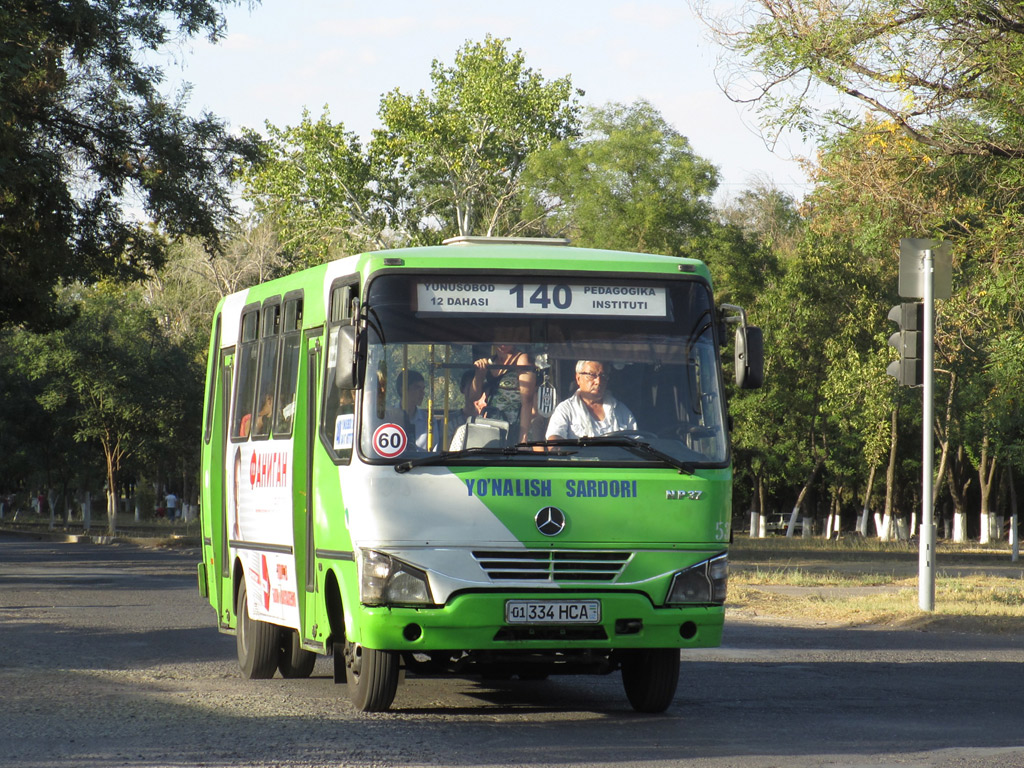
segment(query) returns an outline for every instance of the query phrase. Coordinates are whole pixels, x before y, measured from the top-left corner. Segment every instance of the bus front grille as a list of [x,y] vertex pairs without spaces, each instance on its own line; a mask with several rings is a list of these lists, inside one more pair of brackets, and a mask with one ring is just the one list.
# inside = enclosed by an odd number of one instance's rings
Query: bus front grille
[[490,579],[495,581],[510,580],[549,581],[611,582],[617,578],[631,557],[631,553],[619,551],[551,550],[512,550],[508,551],[474,551],[473,555]]

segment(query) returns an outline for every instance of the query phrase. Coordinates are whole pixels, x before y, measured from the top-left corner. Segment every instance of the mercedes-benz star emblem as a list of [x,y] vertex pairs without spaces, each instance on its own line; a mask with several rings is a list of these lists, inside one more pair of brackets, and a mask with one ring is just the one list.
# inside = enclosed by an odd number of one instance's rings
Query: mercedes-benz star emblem
[[555,536],[563,531],[566,523],[565,513],[557,507],[549,506],[538,511],[535,517],[535,521],[538,529],[544,536]]

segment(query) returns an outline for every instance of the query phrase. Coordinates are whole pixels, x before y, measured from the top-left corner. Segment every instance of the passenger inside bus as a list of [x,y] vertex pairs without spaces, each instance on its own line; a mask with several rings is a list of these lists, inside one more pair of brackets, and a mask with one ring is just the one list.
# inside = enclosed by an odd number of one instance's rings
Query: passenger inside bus
[[273,412],[273,395],[270,393],[266,393],[257,414],[254,426],[254,434],[259,435],[268,435],[270,428],[270,424]]
[[536,410],[536,372],[529,355],[512,344],[496,344],[494,354],[489,358],[481,358],[474,362],[475,372],[470,396],[474,402],[486,392],[490,406],[500,411],[505,421],[509,422],[509,436],[516,442],[525,442]]
[[[486,445],[497,437],[503,444],[508,434],[508,423],[503,420],[501,411],[488,404],[489,394],[486,390],[474,400],[472,386],[477,368],[465,370],[460,380],[460,390],[464,398],[463,409],[450,413],[448,424],[449,433],[453,435],[448,450],[461,450],[467,447],[476,447]],[[477,426],[476,432],[487,432],[485,437],[471,436],[467,442],[467,433],[470,423]],[[500,434],[503,429],[505,434]]]
[[391,411],[390,418],[401,425],[406,432],[410,444],[424,450],[427,448],[428,415],[426,410],[420,407],[424,399],[426,387],[423,375],[413,369],[408,369],[399,373],[395,380],[400,405],[399,409]]
[[465,370],[460,379],[460,391],[464,399],[464,404],[462,408],[449,414],[449,431],[452,433],[474,416],[481,416],[493,418],[501,418],[501,413],[488,402],[490,394],[486,389],[479,397],[474,398],[472,387],[476,368]]
[[598,436],[620,431],[634,431],[638,428],[636,420],[630,409],[623,403],[614,397],[608,388],[609,372],[601,361],[579,360],[576,365],[577,392],[557,405],[549,420],[546,431],[548,440],[567,439]]

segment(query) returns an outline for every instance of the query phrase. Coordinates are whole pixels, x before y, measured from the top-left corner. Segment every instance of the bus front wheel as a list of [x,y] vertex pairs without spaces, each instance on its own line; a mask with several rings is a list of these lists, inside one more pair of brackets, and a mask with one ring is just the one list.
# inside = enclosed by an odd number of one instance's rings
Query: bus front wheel
[[395,697],[399,676],[399,656],[398,652],[370,649],[353,643],[345,642],[345,659],[350,699],[356,708],[365,712],[381,712],[389,709]]
[[649,649],[629,651],[622,660],[622,680],[627,697],[635,711],[649,713],[659,713],[665,711],[673,701],[678,684],[680,665],[680,649]]
[[246,589],[244,580],[240,583],[236,603],[237,626],[236,631],[236,646],[239,665],[244,677],[251,679],[267,679],[272,678],[278,665],[279,628],[273,624],[253,619],[249,615]]

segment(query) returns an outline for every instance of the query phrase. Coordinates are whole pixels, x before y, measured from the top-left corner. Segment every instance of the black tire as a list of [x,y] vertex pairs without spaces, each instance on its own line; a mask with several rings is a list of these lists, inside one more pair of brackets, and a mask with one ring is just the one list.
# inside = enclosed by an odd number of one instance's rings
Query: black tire
[[680,668],[680,649],[651,649],[639,651],[630,651],[622,660],[622,679],[627,698],[635,711],[647,713],[659,713],[664,711],[672,704],[678,684]]
[[345,643],[345,659],[350,700],[356,708],[364,712],[383,712],[390,708],[396,693],[400,668],[400,655],[396,652],[371,649],[352,643]]
[[236,644],[239,666],[244,677],[251,679],[268,679],[273,677],[278,665],[279,639],[279,629],[276,625],[253,619],[249,616],[245,584],[244,579],[240,585],[236,603]]
[[277,667],[282,677],[291,679],[298,678],[308,678],[314,669],[316,658],[316,653],[301,648],[299,635],[296,630],[288,629],[281,629],[280,634],[280,640],[277,663]]

